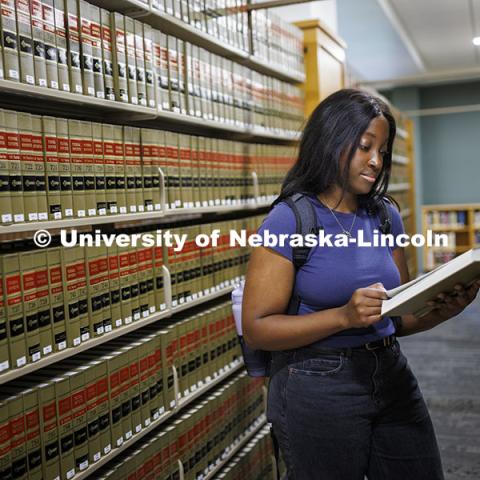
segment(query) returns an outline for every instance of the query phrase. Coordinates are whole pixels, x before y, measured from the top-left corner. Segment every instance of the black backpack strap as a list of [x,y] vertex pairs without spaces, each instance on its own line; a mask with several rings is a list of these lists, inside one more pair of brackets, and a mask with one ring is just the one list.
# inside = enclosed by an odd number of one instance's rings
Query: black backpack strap
[[383,234],[387,234],[391,233],[392,225],[392,221],[389,208],[388,209],[387,203],[391,203],[386,199],[382,199],[379,206],[379,218],[380,222],[379,229]]
[[[308,234],[318,234],[319,230],[324,228],[318,222],[316,212],[310,200],[305,195],[298,193],[286,198],[285,201],[293,211],[296,221],[296,233],[304,236]],[[308,260],[312,247],[305,246],[303,247],[292,247],[292,260],[295,270],[295,274]],[[297,314],[300,303],[300,298],[295,292],[295,285],[294,283],[293,293],[288,306],[287,313],[290,315]]]

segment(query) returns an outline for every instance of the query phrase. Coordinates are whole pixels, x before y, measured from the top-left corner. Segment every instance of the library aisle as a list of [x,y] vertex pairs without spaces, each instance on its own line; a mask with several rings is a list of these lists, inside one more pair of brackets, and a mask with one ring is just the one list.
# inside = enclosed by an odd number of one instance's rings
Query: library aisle
[[480,447],[478,443],[478,433],[480,429],[480,392],[479,383],[480,361],[479,355],[480,335],[479,323],[480,315],[480,298],[477,298],[467,309],[451,322],[447,322],[433,330],[417,335],[401,339],[401,345],[409,361],[411,367],[416,374],[430,410],[438,438],[439,447],[441,451],[446,480],[474,480],[480,478]]

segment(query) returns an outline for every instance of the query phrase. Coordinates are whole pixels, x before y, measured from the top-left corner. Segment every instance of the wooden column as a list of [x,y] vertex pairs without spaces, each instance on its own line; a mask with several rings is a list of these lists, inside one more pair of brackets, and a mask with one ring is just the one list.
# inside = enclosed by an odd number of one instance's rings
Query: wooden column
[[345,79],[345,53],[346,45],[344,41],[330,30],[328,27],[319,20],[308,20],[294,23],[304,31],[305,65],[306,80],[304,85],[305,95],[305,115],[307,118],[321,100],[322,100],[335,91],[344,87]]

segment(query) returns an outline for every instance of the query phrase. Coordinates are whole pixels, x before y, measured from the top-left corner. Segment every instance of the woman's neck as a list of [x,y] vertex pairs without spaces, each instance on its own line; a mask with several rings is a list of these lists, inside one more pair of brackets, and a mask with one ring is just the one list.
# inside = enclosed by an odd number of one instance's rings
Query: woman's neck
[[339,186],[335,188],[331,188],[317,195],[317,198],[325,205],[333,210],[344,213],[353,213],[357,211],[358,205],[358,200],[357,195],[347,191],[342,192],[342,190]]

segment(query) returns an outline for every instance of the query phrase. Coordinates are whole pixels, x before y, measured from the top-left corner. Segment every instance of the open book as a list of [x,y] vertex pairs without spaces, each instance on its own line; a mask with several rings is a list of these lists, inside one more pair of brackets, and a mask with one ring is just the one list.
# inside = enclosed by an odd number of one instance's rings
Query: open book
[[426,304],[429,300],[433,300],[438,294],[443,292],[447,293],[452,291],[454,286],[458,283],[462,284],[468,288],[475,280],[480,279],[480,248],[470,250],[433,270],[405,284],[393,289],[386,291],[389,299],[384,301],[382,305],[382,316],[396,316],[406,314],[414,314],[421,315],[427,313],[433,308]]

